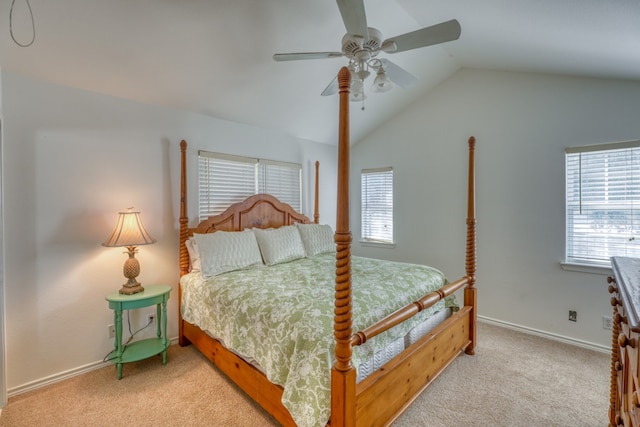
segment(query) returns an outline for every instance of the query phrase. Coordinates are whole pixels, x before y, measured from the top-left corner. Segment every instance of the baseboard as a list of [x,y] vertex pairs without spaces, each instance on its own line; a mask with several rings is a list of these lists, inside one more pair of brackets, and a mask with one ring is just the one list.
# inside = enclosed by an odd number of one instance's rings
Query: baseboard
[[[611,349],[605,346],[555,334],[507,322],[478,315],[478,321],[514,330],[520,332],[530,334],[584,348],[604,353],[610,353]],[[7,394],[9,398],[24,393],[52,384],[108,366],[112,366],[112,362],[107,362],[99,361],[40,379],[7,390]],[[178,341],[177,337],[170,340],[171,344],[176,344]]]
[[611,348],[606,346],[576,339],[531,328],[483,316],[478,315],[478,321],[514,330],[520,332],[529,334],[572,345],[604,353],[611,353]]
[[[8,398],[31,391],[71,378],[99,369],[110,366],[113,366],[113,363],[109,361],[99,361],[75,368],[33,381],[7,390]],[[177,337],[170,340],[170,345],[177,344],[179,339]]]

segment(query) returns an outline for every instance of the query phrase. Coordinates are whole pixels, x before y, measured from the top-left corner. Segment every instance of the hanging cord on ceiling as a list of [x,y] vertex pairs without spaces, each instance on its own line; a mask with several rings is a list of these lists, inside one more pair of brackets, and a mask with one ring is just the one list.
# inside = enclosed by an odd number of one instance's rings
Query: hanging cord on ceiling
[[12,0],[9,17],[10,29],[10,33],[11,37],[16,44],[21,47],[29,47],[34,43],[36,35],[35,30],[35,24],[32,10],[30,5],[29,0],[25,0],[26,4],[28,8],[31,20],[32,28],[32,37],[31,41],[25,44],[18,42],[14,35],[12,22],[13,18],[13,9],[16,0]]

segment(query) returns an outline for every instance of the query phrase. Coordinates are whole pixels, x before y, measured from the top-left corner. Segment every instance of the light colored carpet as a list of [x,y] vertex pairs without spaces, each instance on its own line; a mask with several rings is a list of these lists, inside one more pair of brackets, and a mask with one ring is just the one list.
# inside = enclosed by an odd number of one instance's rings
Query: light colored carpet
[[[478,345],[474,356],[462,355],[431,385],[395,423],[393,427],[455,427],[459,426],[498,427],[572,427],[607,426],[610,359],[608,355],[485,324],[478,325]],[[159,357],[124,365],[122,381],[116,379],[115,367],[108,367],[27,393],[10,398],[0,417],[0,426],[20,427],[25,426],[221,426],[236,427],[277,426],[276,422],[259,408],[191,346],[183,348],[170,346],[168,365],[163,366]]]
[[605,354],[479,322],[477,334],[478,342],[475,356],[461,355],[418,398],[393,427],[450,427],[454,426],[487,427],[603,427],[608,425],[608,416],[611,355]]

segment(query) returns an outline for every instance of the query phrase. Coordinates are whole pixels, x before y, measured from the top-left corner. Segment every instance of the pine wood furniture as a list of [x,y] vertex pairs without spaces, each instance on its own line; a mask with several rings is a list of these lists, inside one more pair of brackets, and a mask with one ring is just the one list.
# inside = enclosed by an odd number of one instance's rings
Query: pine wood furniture
[[638,350],[640,335],[640,259],[623,257],[612,257],[611,262],[614,276],[608,278],[611,301],[613,307],[612,350],[610,398],[609,418],[611,426],[623,425],[636,427],[640,426],[640,382],[638,376],[640,357]]
[[[476,258],[475,251],[475,186],[474,173],[475,138],[469,138],[467,233],[465,261],[465,276],[427,295],[363,330],[354,333],[351,328],[351,233],[349,227],[349,96],[350,74],[346,66],[339,71],[339,106],[337,217],[335,235],[337,249],[336,262],[334,334],[336,359],[331,374],[331,418],[329,424],[334,427],[390,425],[430,383],[462,352],[474,354],[476,338],[477,291],[475,287]],[[257,195],[231,207],[222,214],[209,218],[191,229],[186,210],[187,185],[186,180],[186,141],[181,141],[180,250],[179,264],[181,277],[189,271],[189,259],[185,242],[194,232],[237,231],[252,227],[269,228],[301,222],[310,222],[308,218],[268,195]],[[351,363],[352,348],[385,331],[461,289],[464,289],[464,306],[417,342],[360,383],[356,384],[356,372]],[[179,323],[179,341],[181,345],[193,344],[211,361],[251,397],[284,426],[295,426],[294,421],[281,403],[282,389],[268,381],[258,369],[228,350],[204,331],[180,318]],[[318,222],[317,189],[314,220]]]
[[[116,364],[118,380],[122,378],[122,364],[140,360],[162,353],[163,365],[167,363],[167,349],[170,343],[167,338],[166,331],[167,326],[166,305],[172,288],[167,285],[149,285],[141,292],[129,295],[122,294],[117,291],[111,293],[106,296],[110,309],[114,310],[115,340],[115,348],[107,358]],[[146,307],[156,305],[156,338],[152,338],[133,342],[125,346],[122,343],[122,311]]]

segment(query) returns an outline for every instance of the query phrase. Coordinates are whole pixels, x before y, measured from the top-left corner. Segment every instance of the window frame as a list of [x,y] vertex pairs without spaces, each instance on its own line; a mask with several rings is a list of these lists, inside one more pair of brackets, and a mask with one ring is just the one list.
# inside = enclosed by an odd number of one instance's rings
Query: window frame
[[[302,165],[298,163],[271,160],[199,150],[198,155],[198,211],[199,221],[203,221],[211,216],[219,214],[233,204],[242,201],[250,196],[261,193],[267,193],[290,205],[298,212],[302,212]],[[230,184],[231,188],[222,186],[220,180]],[[282,182],[288,178],[292,179],[290,183]]]
[[[361,198],[360,202],[361,208],[361,234],[360,243],[388,246],[395,246],[394,235],[393,211],[394,209],[394,172],[392,167],[383,167],[379,168],[370,168],[361,170]],[[383,200],[368,197],[371,191],[384,191]],[[373,224],[374,219],[382,223],[382,228],[388,227],[390,230],[385,231],[379,229],[380,225]],[[375,188],[373,180],[381,180],[381,188]],[[371,186],[371,190],[367,189]]]
[[640,141],[627,141],[623,142],[565,148],[565,252],[562,264],[563,269],[597,273],[608,273],[610,269],[610,256],[640,256]]

